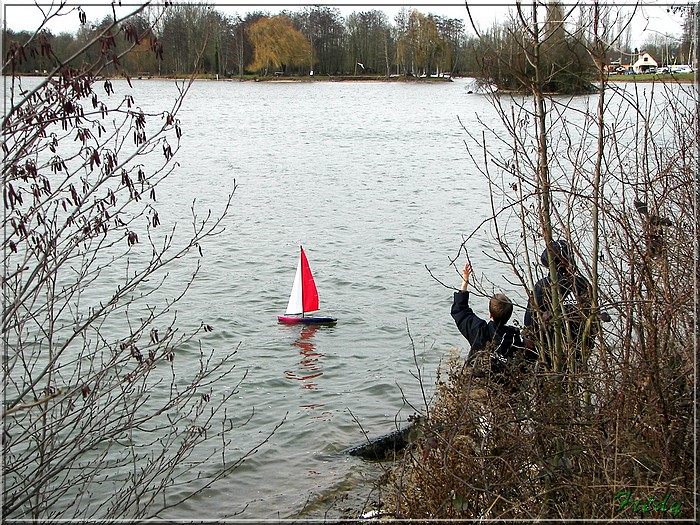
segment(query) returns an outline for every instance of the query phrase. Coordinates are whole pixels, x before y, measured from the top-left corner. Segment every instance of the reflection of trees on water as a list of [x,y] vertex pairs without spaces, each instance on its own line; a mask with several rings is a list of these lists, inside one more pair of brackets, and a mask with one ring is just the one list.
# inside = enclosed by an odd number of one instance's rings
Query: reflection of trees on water
[[302,388],[311,390],[317,388],[317,383],[311,380],[319,377],[323,374],[322,370],[321,359],[324,355],[317,352],[314,343],[311,341],[319,326],[304,326],[299,337],[291,346],[300,348],[299,352],[302,357],[297,370],[288,370],[284,373],[286,378],[292,380],[296,380],[304,382]]

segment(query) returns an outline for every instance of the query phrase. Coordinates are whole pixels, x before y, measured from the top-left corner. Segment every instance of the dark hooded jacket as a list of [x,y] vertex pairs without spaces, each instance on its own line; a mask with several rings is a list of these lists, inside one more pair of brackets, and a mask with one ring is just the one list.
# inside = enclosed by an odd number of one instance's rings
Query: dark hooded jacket
[[[566,321],[574,334],[578,334],[587,316],[590,305],[591,286],[586,279],[579,275],[570,275],[561,272],[558,277],[559,295],[565,308]],[[535,324],[535,307],[541,311],[546,318],[551,314],[552,278],[547,276],[536,283],[534,293],[534,302],[530,299],[524,317],[524,323],[526,327]]]
[[[554,255],[556,259],[559,297],[561,298],[564,311],[564,321],[574,341],[580,344],[587,318],[590,314],[591,302],[591,287],[589,282],[577,272],[577,268],[566,241],[555,241],[553,247]],[[524,326],[537,328],[538,320],[536,312],[540,312],[545,328],[549,328],[548,322],[552,315],[552,277],[548,275],[536,283],[533,295],[528,302],[524,318]],[[546,249],[541,256],[541,262],[543,266],[548,266],[548,253]]]
[[504,324],[497,324],[493,321],[486,321],[478,317],[469,306],[469,291],[455,291],[451,314],[460,332],[469,341],[471,348],[467,358],[467,364],[472,361],[478,352],[486,348],[491,353],[491,366],[492,372],[501,373],[506,369],[508,364],[516,358],[531,360],[536,359],[536,354],[525,348],[518,329],[512,326]]

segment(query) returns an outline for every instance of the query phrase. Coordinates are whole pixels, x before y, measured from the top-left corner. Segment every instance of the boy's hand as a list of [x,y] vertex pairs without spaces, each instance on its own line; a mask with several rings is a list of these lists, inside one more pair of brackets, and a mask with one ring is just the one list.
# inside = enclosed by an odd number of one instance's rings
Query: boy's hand
[[472,273],[472,266],[470,263],[466,263],[464,267],[462,276],[463,278],[462,286],[461,287],[461,291],[466,291],[467,289],[470,276]]

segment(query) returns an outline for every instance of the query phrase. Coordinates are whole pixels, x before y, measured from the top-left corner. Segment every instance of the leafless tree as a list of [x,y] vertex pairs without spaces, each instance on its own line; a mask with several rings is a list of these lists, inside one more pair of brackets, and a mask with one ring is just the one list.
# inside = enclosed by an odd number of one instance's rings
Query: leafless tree
[[[220,233],[233,196],[234,187],[217,212],[201,216],[193,202],[190,233],[160,223],[157,198],[159,185],[177,168],[175,158],[183,135],[176,115],[193,80],[178,83],[178,94],[169,110],[145,112],[129,92],[130,82],[115,82],[122,59],[143,41],[159,59],[164,51],[151,30],[130,23],[146,6],[102,26],[96,37],[63,62],[56,57],[41,30],[47,21],[67,9],[62,3],[48,9],[37,33],[28,41],[10,43],[2,71],[8,76],[7,109],[2,121],[4,217],[3,260],[3,501],[3,517],[40,520],[69,519],[149,518],[197,494],[238,466],[248,453],[231,458],[227,451],[234,425],[226,405],[246,373],[234,373],[234,351],[215,352],[200,338],[213,329],[203,318],[193,329],[183,329],[175,308],[196,278],[206,239]],[[14,76],[15,66],[32,54],[41,54],[54,65],[47,76],[38,80]],[[191,266],[190,276],[174,283],[166,269]],[[96,47],[100,52],[89,62],[86,51]],[[76,58],[84,58],[81,67],[71,66]]]
[[[580,97],[551,94],[542,89],[547,77],[538,53],[546,37],[538,7],[529,12],[518,6],[519,34],[529,36],[523,49],[533,74],[519,75],[525,92],[490,96],[501,121],[498,126],[483,122],[481,134],[465,126],[467,150],[489,189],[493,213],[482,222],[490,226],[493,250],[489,254],[511,270],[514,285],[531,298],[537,280],[548,272],[555,288],[559,278],[552,241],[564,238],[573,251],[579,271],[592,285],[587,308],[580,310],[584,339],[569,330],[570,304],[554,292],[547,307],[536,310],[538,330],[528,333],[541,357],[539,364],[516,373],[517,379],[507,386],[491,381],[478,357],[472,365],[456,358],[437,380],[436,402],[421,429],[423,435],[388,479],[395,489],[383,509],[400,518],[540,519],[687,518],[694,517],[694,371],[697,322],[695,312],[696,286],[698,126],[695,101],[697,85],[673,83],[639,85],[609,82],[604,67],[609,46],[617,40],[614,27],[599,22],[614,15],[599,4],[578,7],[592,23],[580,41],[590,55],[599,88],[597,95]],[[538,258],[546,249],[548,266],[541,268]],[[459,247],[462,253],[481,226]]]

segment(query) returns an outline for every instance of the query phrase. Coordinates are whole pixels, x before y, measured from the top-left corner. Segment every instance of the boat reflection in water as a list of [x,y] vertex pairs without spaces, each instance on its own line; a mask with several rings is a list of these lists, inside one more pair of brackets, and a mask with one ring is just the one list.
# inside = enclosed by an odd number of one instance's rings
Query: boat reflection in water
[[[316,351],[315,345],[312,341],[313,337],[320,326],[309,325],[303,327],[298,338],[291,346],[300,348],[299,353],[302,357],[297,370],[288,370],[284,373],[286,378],[292,380],[297,380],[303,382],[302,388],[309,390],[317,389],[318,385],[313,380],[323,375],[321,359],[323,355]],[[315,408],[323,405],[314,405]]]

